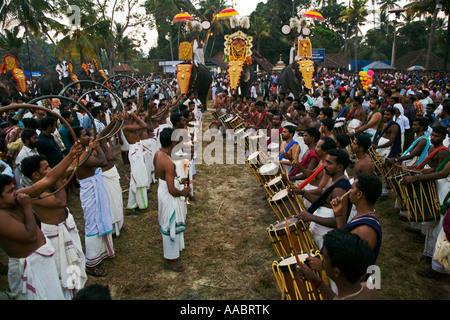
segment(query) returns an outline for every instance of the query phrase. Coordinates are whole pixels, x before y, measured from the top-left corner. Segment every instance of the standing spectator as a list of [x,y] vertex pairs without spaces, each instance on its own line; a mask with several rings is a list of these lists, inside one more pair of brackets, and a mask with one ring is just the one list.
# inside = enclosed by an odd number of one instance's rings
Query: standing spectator
[[41,125],[41,132],[38,137],[38,142],[37,149],[40,154],[44,154],[48,159],[49,166],[52,168],[56,166],[64,157],[63,153],[60,147],[56,141],[53,135],[56,129],[57,125],[57,119],[53,117],[49,116],[42,119],[40,123]]

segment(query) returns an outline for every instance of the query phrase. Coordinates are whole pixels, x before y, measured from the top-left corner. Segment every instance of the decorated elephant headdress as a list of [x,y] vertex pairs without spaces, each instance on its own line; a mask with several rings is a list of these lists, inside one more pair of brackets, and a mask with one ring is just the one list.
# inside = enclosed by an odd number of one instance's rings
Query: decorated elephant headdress
[[3,57],[3,62],[0,66],[0,72],[2,73],[6,73],[7,71],[11,71],[13,77],[16,81],[19,89],[24,94],[27,90],[27,86],[26,77],[24,71],[19,68],[18,66],[18,62],[15,56],[10,54],[8,54]]

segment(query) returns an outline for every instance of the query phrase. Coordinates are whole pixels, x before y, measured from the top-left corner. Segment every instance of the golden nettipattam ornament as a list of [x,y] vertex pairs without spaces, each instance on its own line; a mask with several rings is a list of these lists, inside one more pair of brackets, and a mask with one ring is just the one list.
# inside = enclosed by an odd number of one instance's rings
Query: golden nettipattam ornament
[[230,80],[230,88],[232,89],[236,89],[239,83],[240,78],[243,70],[244,62],[245,61],[239,60],[235,60],[233,61],[229,61],[228,66],[228,73]]
[[311,42],[309,38],[305,38],[307,39],[301,39],[298,44],[298,55],[300,59],[305,58],[311,58],[312,56],[312,47]]
[[178,54],[179,56],[179,60],[186,61],[192,61],[193,57],[193,54],[192,43],[187,41],[180,42]]
[[314,62],[311,60],[307,59],[303,59],[298,61],[299,69],[302,75],[304,82],[304,86],[311,90],[312,87],[313,78],[314,70]]
[[24,71],[19,68],[17,59],[14,55],[8,54],[3,57],[3,63],[0,68],[1,69],[3,73],[9,71],[11,71],[13,77],[16,81],[21,92],[24,93],[27,91],[27,87],[26,78]]
[[180,92],[181,94],[185,94],[188,92],[189,84],[190,79],[192,70],[192,64],[178,64],[177,67],[177,80],[180,88]]
[[[79,81],[77,76],[73,71],[73,66],[72,61],[68,61],[68,67],[69,77],[73,83]],[[81,88],[80,84],[78,84],[75,86],[79,89]]]

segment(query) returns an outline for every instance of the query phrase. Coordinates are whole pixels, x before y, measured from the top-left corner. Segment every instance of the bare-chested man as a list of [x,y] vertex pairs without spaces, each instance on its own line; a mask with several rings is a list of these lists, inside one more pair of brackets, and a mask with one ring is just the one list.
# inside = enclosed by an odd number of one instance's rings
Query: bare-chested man
[[354,164],[354,175],[356,176],[362,173],[367,174],[375,174],[375,167],[372,159],[367,152],[371,145],[371,140],[369,136],[362,134],[357,134],[353,140],[351,144],[351,148],[353,153],[355,154],[356,160]]
[[107,165],[106,155],[100,145],[99,141],[87,135],[86,131],[81,127],[75,127],[73,130],[81,145],[88,150],[85,153],[86,160],[78,168],[76,173],[80,186],[80,196],[81,206],[84,212],[85,228],[86,266],[86,271],[89,275],[96,276],[101,276],[106,275],[106,271],[99,266],[105,258],[115,258],[112,235],[113,229],[110,202],[108,194],[105,185],[105,179],[101,168]]
[[160,138],[161,148],[156,153],[154,158],[155,176],[158,180],[158,218],[163,241],[163,254],[165,259],[164,268],[170,270],[178,272],[182,272],[184,268],[178,261],[181,252],[184,248],[184,238],[185,224],[187,209],[185,202],[185,197],[191,193],[191,187],[182,187],[186,183],[186,179],[177,180],[176,169],[171,157],[172,152],[174,148],[179,142],[172,139],[174,128],[165,128],[161,131]]
[[[291,188],[291,191],[301,194],[306,199],[312,203],[307,210],[299,213],[298,217],[304,221],[311,221],[310,228],[314,240],[318,248],[322,248],[323,236],[329,231],[336,228],[336,218],[331,205],[332,199],[342,196],[352,187],[345,173],[345,171],[350,162],[349,155],[345,151],[338,149],[333,149],[328,151],[327,155],[324,161],[325,172],[330,178],[323,190],[319,195],[313,194],[306,190],[297,188]],[[350,212],[351,205],[347,199],[343,204],[343,212],[345,212],[347,219]]]
[[[71,164],[82,152],[80,144],[76,143],[71,149],[69,153],[60,163],[50,170],[38,181],[30,186],[16,190],[13,180],[10,176],[0,174],[0,245],[9,257],[9,267],[8,280],[11,292],[20,294],[29,300],[52,299],[56,300],[65,299],[60,281],[55,259],[55,248],[41,230],[33,209],[32,201],[39,197],[51,187],[64,175]],[[48,222],[63,221],[68,216],[64,210],[52,210],[41,214],[43,220]]]
[[128,156],[130,163],[130,184],[127,207],[130,211],[131,214],[139,214],[139,210],[145,210],[148,206],[148,202],[147,189],[150,185],[149,177],[145,163],[143,146],[141,142],[140,132],[143,130],[147,130],[147,124],[134,113],[129,113],[127,112],[124,117],[124,124],[122,129],[125,137],[129,145],[129,152]]
[[106,165],[101,167],[105,181],[105,186],[109,196],[112,222],[114,229],[113,234],[118,237],[123,226],[124,211],[123,208],[123,203],[122,188],[120,184],[120,176],[114,161],[114,151],[111,142],[111,136],[107,137],[123,117],[121,113],[115,113],[110,123],[97,135],[97,139],[100,140],[100,145],[106,157]]
[[358,127],[353,131],[349,132],[349,136],[352,138],[355,134],[364,133],[369,134],[372,140],[376,139],[381,127],[383,119],[383,116],[380,109],[381,107],[381,100],[374,97],[370,98],[369,106],[370,112],[365,123],[359,127]]

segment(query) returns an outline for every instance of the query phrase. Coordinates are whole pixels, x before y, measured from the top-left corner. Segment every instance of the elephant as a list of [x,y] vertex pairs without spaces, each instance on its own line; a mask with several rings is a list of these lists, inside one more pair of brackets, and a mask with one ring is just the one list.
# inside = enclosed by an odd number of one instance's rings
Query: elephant
[[[97,82],[103,84],[106,79],[104,78],[98,70],[96,70],[88,75],[82,70],[77,76],[78,80],[87,80]],[[82,83],[81,86],[82,89],[91,89],[93,88],[93,84],[87,83]]]
[[[250,96],[250,91],[255,74],[254,67],[253,65],[249,65],[245,64],[243,67],[243,69],[240,80],[239,81],[238,87],[240,88],[241,95],[244,96]],[[234,93],[232,89],[232,94]]]
[[[280,73],[278,82],[281,86],[282,92],[286,92],[287,88],[291,91],[296,99],[301,97],[303,90],[309,91],[314,90],[314,88],[308,89],[304,84],[307,77],[303,76],[299,69],[299,65],[297,61],[295,61],[284,68]],[[314,82],[314,76],[321,72],[322,67],[320,66],[314,61],[313,64],[314,69],[310,79]]]
[[0,102],[5,101],[10,97],[12,97],[18,95],[22,95],[22,94],[18,85],[17,81],[14,79],[13,74],[11,70],[8,70],[8,71],[4,73],[0,73]]
[[39,95],[46,95],[57,94],[63,89],[64,85],[59,79],[59,74],[55,71],[47,73],[46,73],[41,76],[36,83],[35,88],[35,89]]
[[208,94],[212,81],[212,76],[210,72],[206,66],[202,64],[198,64],[192,63],[191,75],[189,79],[188,92],[197,92],[199,99],[203,105],[203,108],[206,109],[207,105],[207,100]]
[[278,78],[278,82],[281,87],[281,91],[285,93],[288,88],[290,90],[296,99],[300,97],[302,93],[303,79],[302,75],[299,68],[297,61],[294,61],[293,63],[285,67],[280,73]]

